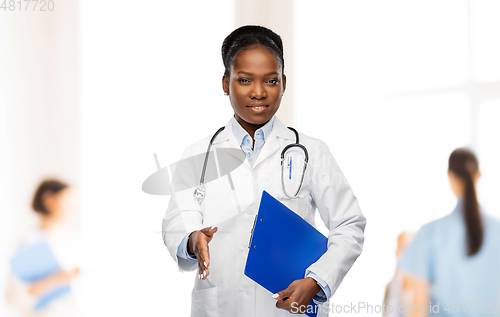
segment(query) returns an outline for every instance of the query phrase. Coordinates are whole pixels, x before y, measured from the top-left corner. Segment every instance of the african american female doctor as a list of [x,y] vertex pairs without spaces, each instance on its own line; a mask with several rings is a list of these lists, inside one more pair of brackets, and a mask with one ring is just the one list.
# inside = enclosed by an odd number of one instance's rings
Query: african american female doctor
[[[211,141],[212,149],[223,148],[235,148],[245,153],[244,162],[228,176],[221,177],[205,184],[205,194],[201,203],[193,198],[193,188],[174,190],[163,223],[163,239],[171,255],[181,271],[198,271],[192,295],[191,316],[286,316],[297,311],[294,307],[306,308],[312,298],[318,303],[327,302],[337,289],[346,274],[362,251],[366,221],[360,209],[356,198],[324,141],[299,133],[300,143],[308,149],[309,161],[299,194],[296,198],[290,199],[283,193],[280,155],[284,147],[296,141],[296,135],[275,116],[286,88],[286,78],[284,73],[283,45],[279,35],[264,27],[247,25],[235,30],[225,38],[222,47],[222,57],[225,69],[221,85],[234,111],[234,115],[212,141],[213,133],[185,149],[183,158],[191,157],[205,153]],[[314,226],[316,209],[328,230],[328,250],[323,256],[304,271],[304,278],[292,282],[289,287],[276,294],[272,294],[243,274],[253,224],[264,189],[308,222]],[[192,185],[201,177],[202,164],[193,164],[192,168],[181,178]],[[317,316],[327,316],[326,312]]]

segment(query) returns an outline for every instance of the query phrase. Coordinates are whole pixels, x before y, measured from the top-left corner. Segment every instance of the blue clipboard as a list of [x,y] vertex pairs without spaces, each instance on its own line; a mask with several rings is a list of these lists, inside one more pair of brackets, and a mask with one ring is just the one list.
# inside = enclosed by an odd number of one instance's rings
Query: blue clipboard
[[[272,293],[276,293],[287,288],[292,281],[304,278],[306,269],[320,258],[327,250],[328,239],[310,224],[265,191],[263,191],[259,209],[252,232],[244,274]],[[317,313],[317,305],[311,300],[313,311]],[[305,313],[309,316],[316,316],[316,313]]]
[[[48,243],[43,236],[35,241],[23,247],[11,258],[10,262],[13,273],[22,281],[27,283],[31,283],[62,270]],[[67,293],[71,290],[69,285],[62,285],[42,295],[38,300],[33,308],[38,311],[42,309],[55,299]]]

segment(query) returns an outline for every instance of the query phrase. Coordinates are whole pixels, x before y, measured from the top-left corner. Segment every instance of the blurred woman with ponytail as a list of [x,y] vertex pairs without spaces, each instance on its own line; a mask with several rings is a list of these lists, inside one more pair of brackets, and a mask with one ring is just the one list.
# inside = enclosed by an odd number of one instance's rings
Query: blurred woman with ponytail
[[405,275],[405,283],[412,292],[413,302],[411,309],[405,309],[408,316],[500,316],[500,235],[500,221],[484,212],[477,199],[476,185],[481,175],[477,158],[473,152],[460,147],[452,152],[449,159],[448,175],[452,191],[457,198],[456,208],[449,215],[426,224],[419,230],[414,240],[404,252],[399,268]]

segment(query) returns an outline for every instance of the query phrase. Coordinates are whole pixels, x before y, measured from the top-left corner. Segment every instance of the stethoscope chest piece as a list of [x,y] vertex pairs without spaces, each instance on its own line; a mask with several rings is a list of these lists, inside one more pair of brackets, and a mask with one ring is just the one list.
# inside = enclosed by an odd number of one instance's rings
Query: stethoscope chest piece
[[203,184],[199,184],[195,189],[193,196],[198,202],[200,205],[204,199],[205,195],[205,185]]

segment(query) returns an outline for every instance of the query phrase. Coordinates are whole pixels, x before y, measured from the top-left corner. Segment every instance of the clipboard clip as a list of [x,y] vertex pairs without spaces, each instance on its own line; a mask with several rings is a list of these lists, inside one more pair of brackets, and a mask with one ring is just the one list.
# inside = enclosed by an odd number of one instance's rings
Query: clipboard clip
[[253,226],[251,232],[249,241],[248,248],[250,249],[252,239],[254,230],[255,228],[256,223],[258,215],[258,213],[255,217]]

